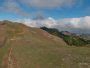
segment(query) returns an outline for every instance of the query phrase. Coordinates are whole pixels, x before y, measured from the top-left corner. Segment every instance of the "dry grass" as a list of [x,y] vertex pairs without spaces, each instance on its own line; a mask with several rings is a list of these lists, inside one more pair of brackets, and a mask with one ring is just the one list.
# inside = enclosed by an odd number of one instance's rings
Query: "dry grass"
[[[8,55],[8,49],[12,48],[12,53],[17,61],[17,63],[15,64],[17,64],[19,68],[90,68],[90,48],[88,47],[81,47],[67,46],[67,44],[61,39],[55,36],[53,36],[44,31],[40,29],[34,28],[27,28],[27,27],[23,25],[19,27],[19,26],[16,25],[15,27],[14,23],[13,25],[10,25],[10,27],[8,27],[7,25],[6,27],[7,29],[6,30],[8,37],[8,39],[5,45],[1,48],[0,49],[0,63],[3,63],[3,58]],[[15,30],[13,34],[13,32],[11,28],[13,28]],[[12,58],[12,61],[14,61],[14,58]],[[12,26],[14,25],[14,27],[11,27],[11,26]],[[1,65],[0,68],[2,68]],[[11,64],[13,64],[12,62]]]

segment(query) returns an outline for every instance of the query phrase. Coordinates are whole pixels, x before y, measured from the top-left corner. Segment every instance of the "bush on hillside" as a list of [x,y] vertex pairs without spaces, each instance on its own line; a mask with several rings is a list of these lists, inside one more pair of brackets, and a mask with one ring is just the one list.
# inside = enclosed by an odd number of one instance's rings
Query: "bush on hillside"
[[84,39],[77,36],[70,35],[66,35],[61,32],[58,30],[54,28],[41,27],[41,29],[42,29],[53,35],[57,36],[63,39],[68,45],[73,46],[71,45],[78,46],[84,46],[88,44],[90,44],[90,40],[84,40]]

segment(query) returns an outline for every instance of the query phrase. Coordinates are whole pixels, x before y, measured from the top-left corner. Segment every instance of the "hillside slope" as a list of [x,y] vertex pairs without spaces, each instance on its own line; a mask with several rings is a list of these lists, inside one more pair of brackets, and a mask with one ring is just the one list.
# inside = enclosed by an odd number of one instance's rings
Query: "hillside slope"
[[38,28],[34,28],[28,27],[22,24],[18,23],[13,23],[9,21],[2,21],[4,22],[0,22],[0,68],[90,68],[90,48],[86,47],[77,47],[71,46],[73,47],[67,46],[67,45],[63,40],[44,31]]
[[[41,29],[42,29],[48,32],[49,33],[56,36],[58,36],[59,38],[62,38],[67,44],[71,46],[88,46],[88,44],[90,44],[90,40],[88,39],[89,38],[89,34],[88,37],[85,37],[85,38],[82,36],[75,33],[72,33],[68,31],[60,31],[58,29],[55,29],[55,28],[47,28],[47,27],[41,27]],[[86,39],[85,39],[86,38]]]

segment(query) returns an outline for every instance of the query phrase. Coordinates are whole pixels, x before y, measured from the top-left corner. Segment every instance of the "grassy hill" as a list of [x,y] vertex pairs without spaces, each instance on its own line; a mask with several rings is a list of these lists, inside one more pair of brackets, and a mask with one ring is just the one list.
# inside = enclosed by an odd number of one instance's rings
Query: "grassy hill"
[[88,47],[83,47],[67,46],[67,45],[62,39],[57,37],[58,36],[54,36],[43,30],[38,28],[34,28],[28,27],[22,24],[18,23],[16,23],[8,21],[2,21],[4,22],[0,22],[0,68],[90,68],[90,48]]
[[[53,35],[58,36],[58,37],[63,39],[68,45],[73,46],[88,46],[86,45],[90,44],[90,40],[88,38],[90,37],[88,36],[84,38],[83,36],[79,35],[75,34],[77,33],[72,33],[68,31],[60,31],[57,29],[53,28],[41,27],[41,29],[42,29]],[[85,40],[85,38],[86,38],[86,39]]]

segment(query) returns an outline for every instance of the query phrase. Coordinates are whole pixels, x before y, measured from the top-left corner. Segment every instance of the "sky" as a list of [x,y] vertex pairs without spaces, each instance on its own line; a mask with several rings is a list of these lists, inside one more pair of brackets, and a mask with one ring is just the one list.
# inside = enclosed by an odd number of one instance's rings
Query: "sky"
[[46,26],[52,28],[56,28],[60,30],[67,30],[79,32],[81,31],[82,32],[86,32],[84,33],[90,32],[90,0],[0,0],[0,20],[9,20],[23,22],[21,23],[25,24],[29,26],[36,27]]

